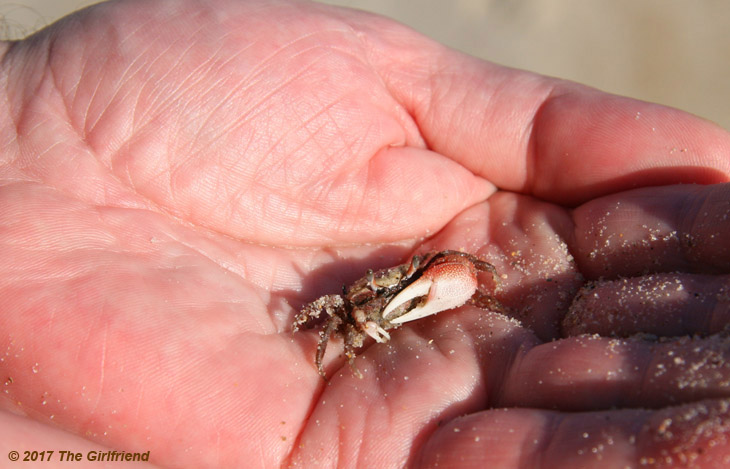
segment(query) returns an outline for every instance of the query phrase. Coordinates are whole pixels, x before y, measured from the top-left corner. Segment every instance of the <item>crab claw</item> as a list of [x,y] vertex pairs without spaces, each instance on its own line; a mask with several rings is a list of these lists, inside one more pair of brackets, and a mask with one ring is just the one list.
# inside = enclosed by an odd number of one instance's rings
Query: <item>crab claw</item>
[[383,343],[390,340],[390,336],[388,332],[376,323],[373,321],[369,321],[364,324],[364,332],[374,339],[379,343]]
[[472,262],[459,255],[445,256],[442,261],[429,267],[420,278],[396,295],[388,304],[382,312],[382,316],[385,320],[398,308],[414,298],[425,297],[425,301],[421,301],[419,305],[403,314],[388,320],[393,324],[400,324],[422,318],[446,310],[458,307],[467,302],[476,292],[478,285],[476,269]]

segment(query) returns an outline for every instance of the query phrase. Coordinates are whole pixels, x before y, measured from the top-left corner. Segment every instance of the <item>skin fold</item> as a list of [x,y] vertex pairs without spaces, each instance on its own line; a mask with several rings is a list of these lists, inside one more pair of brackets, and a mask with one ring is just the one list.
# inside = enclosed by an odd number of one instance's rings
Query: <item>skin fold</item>
[[[730,344],[726,332],[730,266],[730,135],[715,125],[680,111],[489,63],[450,50],[393,21],[373,15],[306,2],[210,0],[127,0],[100,4],[67,17],[23,41],[2,44],[0,135],[0,341],[0,444],[6,452],[58,448],[150,452],[150,464],[165,467],[403,467],[719,467],[730,464]],[[355,361],[364,379],[353,376],[341,355],[342,341],[332,340],[323,359],[330,381],[322,381],[314,365],[317,332],[291,334],[292,319],[305,304],[375,270],[406,262],[414,251],[465,250],[493,264],[502,279],[498,299],[513,311],[511,317],[468,305],[394,329],[389,344],[367,344]]]

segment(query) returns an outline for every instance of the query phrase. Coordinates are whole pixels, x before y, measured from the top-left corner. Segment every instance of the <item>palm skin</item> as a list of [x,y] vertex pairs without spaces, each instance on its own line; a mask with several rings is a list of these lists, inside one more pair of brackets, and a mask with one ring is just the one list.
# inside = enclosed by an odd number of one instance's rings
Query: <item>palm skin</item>
[[[216,1],[121,1],[87,9],[20,43],[5,44],[2,77],[6,89],[0,222],[3,373],[7,378],[2,408],[42,422],[47,444],[60,438],[58,428],[116,450],[149,451],[154,464],[179,467],[310,464],[374,467],[459,463],[463,466],[517,467],[536,463],[578,467],[690,460],[698,466],[715,467],[727,454],[728,343],[720,333],[728,312],[702,306],[726,284],[730,253],[724,243],[730,170],[730,136],[713,125],[680,112],[501,67],[458,54],[384,18],[307,3]],[[499,298],[515,312],[515,319],[467,306],[399,328],[388,345],[367,346],[357,363],[365,378],[355,379],[332,344],[325,360],[332,379],[326,384],[314,369],[315,332],[291,334],[291,320],[301,305],[363,275],[365,269],[399,264],[412,252],[446,248],[467,250],[491,261],[504,278]],[[596,287],[609,296],[623,290],[622,276],[653,282],[694,282],[695,292],[671,303],[672,320],[703,338],[664,341],[608,338],[620,323],[622,335],[666,332],[632,326],[642,298],[626,306],[612,301],[571,303],[587,280],[608,279]]]

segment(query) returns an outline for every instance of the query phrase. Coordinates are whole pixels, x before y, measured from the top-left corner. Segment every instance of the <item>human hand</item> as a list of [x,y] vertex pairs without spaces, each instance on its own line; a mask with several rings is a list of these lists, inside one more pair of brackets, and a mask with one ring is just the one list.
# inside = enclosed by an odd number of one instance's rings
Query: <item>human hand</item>
[[[616,301],[596,305],[587,289],[567,315],[573,298],[588,279],[630,277],[659,286],[695,281],[696,288],[671,324],[693,323],[696,334],[709,335],[721,329],[680,314],[700,311],[721,287],[728,266],[726,205],[727,186],[655,186],[728,182],[730,139],[724,131],[684,113],[485,63],[443,48],[403,27],[380,17],[305,2],[116,2],[87,9],[4,51],[3,78],[7,93],[0,239],[5,357],[0,367],[7,378],[2,407],[29,417],[59,427],[115,449],[149,452],[157,464],[176,466],[323,464],[386,466],[454,461],[515,467],[539,459],[544,465],[638,464],[642,458],[693,457],[709,467],[726,453],[727,342],[718,335],[683,343],[577,336],[581,332],[633,334],[632,317],[644,299],[638,286],[630,309]],[[490,260],[504,277],[500,298],[522,322],[467,306],[396,330],[390,343],[366,348],[358,360],[362,381],[343,368],[325,385],[314,368],[315,333],[290,334],[297,307],[356,278],[367,269],[399,264],[413,250],[463,248]],[[627,286],[618,281],[596,286],[610,298]],[[327,358],[329,370],[342,365],[334,344]],[[658,305],[654,288],[645,297]]]

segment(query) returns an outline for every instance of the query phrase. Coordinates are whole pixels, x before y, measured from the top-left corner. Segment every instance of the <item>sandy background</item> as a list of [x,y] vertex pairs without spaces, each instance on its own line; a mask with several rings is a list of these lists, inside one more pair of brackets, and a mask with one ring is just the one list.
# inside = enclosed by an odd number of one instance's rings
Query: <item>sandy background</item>
[[[582,82],[607,91],[673,106],[707,118],[730,130],[730,29],[727,25],[730,17],[730,2],[722,0],[444,0],[341,0],[325,2],[377,12],[398,20],[445,44],[482,58],[507,65]],[[93,2],[81,0],[21,0],[7,3],[0,0],[0,36],[15,38]]]

